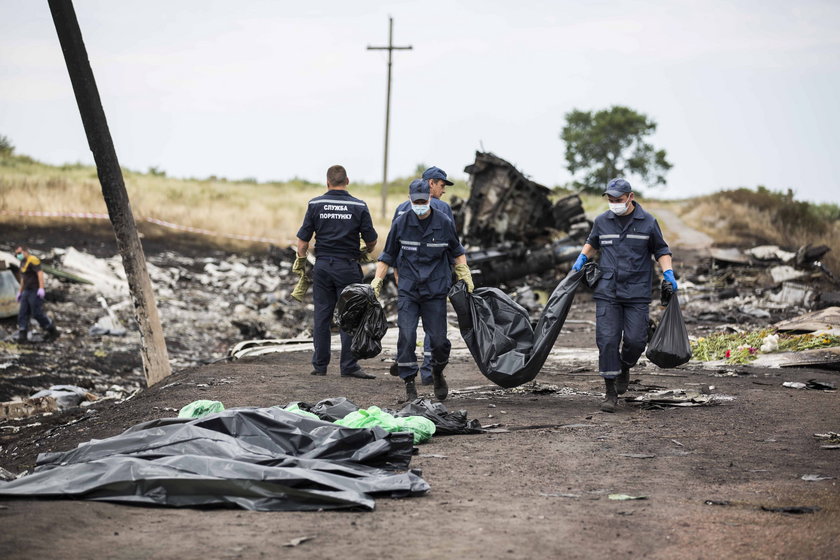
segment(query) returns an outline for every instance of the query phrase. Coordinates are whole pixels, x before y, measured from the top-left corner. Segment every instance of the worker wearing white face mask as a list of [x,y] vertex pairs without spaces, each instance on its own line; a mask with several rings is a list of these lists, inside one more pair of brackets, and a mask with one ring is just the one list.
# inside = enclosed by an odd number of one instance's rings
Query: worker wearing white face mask
[[446,309],[446,297],[452,282],[452,269],[449,262],[454,262],[454,271],[457,278],[465,281],[470,292],[473,286],[470,270],[466,263],[465,251],[458,239],[453,221],[442,212],[431,207],[431,193],[429,180],[417,179],[408,187],[412,211],[400,215],[393,221],[371,285],[378,298],[387,269],[392,266],[399,269],[398,296],[398,317],[399,333],[397,345],[397,372],[405,383],[406,400],[411,401],[417,398],[415,379],[418,369],[416,354],[416,331],[420,318],[428,335],[431,353],[431,369],[435,397],[444,401],[449,391],[443,372],[448,362],[451,345],[447,338]]
[[599,251],[599,268],[603,273],[595,288],[593,296],[596,302],[596,342],[599,349],[599,373],[605,379],[606,395],[600,409],[606,412],[615,412],[618,396],[627,390],[630,368],[634,366],[646,346],[653,269],[651,255],[657,260],[663,272],[663,277],[671,283],[675,293],[678,288],[672,268],[671,252],[654,217],[645,211],[635,199],[631,186],[626,180],[618,178],[610,181],[604,193],[608,200],[609,210],[596,217],[592,230],[573,268],[578,270]]
[[[432,210],[441,212],[454,222],[455,220],[450,206],[440,198],[446,191],[446,187],[455,184],[447,178],[447,173],[435,165],[423,171],[422,179],[427,180],[429,184],[431,198],[428,202]],[[428,333],[424,338],[424,359],[419,369],[422,385],[433,385],[431,362],[431,347],[430,340]],[[403,214],[412,211],[412,200],[404,200],[395,211],[393,221]],[[391,375],[398,376],[399,372],[397,362],[393,363],[390,369]],[[398,269],[394,268],[394,279],[398,280]]]

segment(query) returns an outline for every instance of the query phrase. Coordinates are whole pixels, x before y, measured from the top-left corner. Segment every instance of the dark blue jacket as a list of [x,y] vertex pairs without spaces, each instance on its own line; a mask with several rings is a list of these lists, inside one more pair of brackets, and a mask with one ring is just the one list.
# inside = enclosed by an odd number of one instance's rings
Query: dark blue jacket
[[600,251],[599,266],[603,274],[596,286],[593,297],[597,299],[634,302],[650,302],[653,270],[651,255],[656,259],[671,253],[655,218],[634,201],[635,207],[632,217],[623,229],[618,218],[612,211],[605,212],[596,218],[587,243]]
[[399,270],[399,291],[401,295],[406,294],[416,297],[430,297],[445,296],[451,286],[452,277],[449,261],[466,253],[458,238],[453,221],[439,211],[431,210],[432,214],[427,220],[431,220],[424,231],[421,227],[420,220],[414,212],[407,212],[397,217],[393,222],[383,251],[378,259]]
[[360,237],[367,243],[377,240],[377,234],[373,226],[369,211],[365,202],[352,196],[345,190],[332,190],[309,201],[308,208],[302,225],[297,234],[298,239],[309,242],[314,232],[316,239],[316,256],[321,257],[327,256],[357,260],[360,255]]
[[[434,210],[439,210],[447,216],[450,220],[455,221],[451,208],[447,203],[431,196],[431,208]],[[411,206],[411,200],[406,200],[398,206],[393,217],[392,221],[398,219],[396,218],[403,214],[412,211]]]

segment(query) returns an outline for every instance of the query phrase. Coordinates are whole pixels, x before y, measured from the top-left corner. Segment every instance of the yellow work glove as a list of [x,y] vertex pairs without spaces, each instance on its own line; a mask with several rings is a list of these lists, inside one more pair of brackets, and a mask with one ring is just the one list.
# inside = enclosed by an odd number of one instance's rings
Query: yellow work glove
[[458,279],[464,281],[467,287],[467,292],[472,293],[474,289],[474,284],[472,279],[471,272],[467,264],[463,263],[455,265],[455,274]]
[[292,271],[296,273],[301,276],[305,274],[305,266],[307,262],[307,258],[305,257],[297,256],[292,267]]
[[381,289],[383,283],[383,279],[376,277],[371,280],[371,287],[373,290],[375,295],[378,299],[380,295]]
[[366,243],[362,240],[360,243],[360,251],[361,253],[358,262],[361,264],[375,263],[376,259],[372,253],[368,252]]
[[302,302],[305,295],[311,283],[310,279],[301,271],[299,280],[290,296],[300,302]]

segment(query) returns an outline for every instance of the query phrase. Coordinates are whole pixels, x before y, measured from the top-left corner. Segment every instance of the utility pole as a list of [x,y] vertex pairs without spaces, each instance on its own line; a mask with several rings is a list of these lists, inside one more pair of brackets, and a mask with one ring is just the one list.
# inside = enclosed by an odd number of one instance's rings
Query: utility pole
[[49,6],[63,53],[90,149],[93,153],[104,198],[113,228],[134,303],[135,315],[139,325],[141,338],[141,354],[147,386],[153,385],[171,374],[167,350],[141,243],[137,231],[124,181],[73,5],[71,0],[49,0]]
[[382,199],[382,219],[387,218],[387,186],[388,164],[389,138],[390,110],[391,88],[392,62],[392,52],[395,50],[412,50],[413,46],[393,46],[393,18],[389,16],[389,37],[388,46],[376,47],[368,46],[367,50],[388,50],[387,78],[386,114],[385,125],[384,159],[383,168]]

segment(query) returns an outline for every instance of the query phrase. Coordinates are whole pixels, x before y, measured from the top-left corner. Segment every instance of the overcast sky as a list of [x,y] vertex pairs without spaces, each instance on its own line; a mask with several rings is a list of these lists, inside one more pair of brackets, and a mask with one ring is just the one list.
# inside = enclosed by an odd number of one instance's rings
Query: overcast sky
[[[285,179],[296,177],[322,182],[327,166],[342,162],[352,180],[372,182],[382,180],[387,53],[365,50],[368,45],[387,45],[388,15],[394,16],[395,45],[412,45],[414,50],[394,52],[389,177],[410,175],[418,163],[436,164],[458,178],[481,146],[508,160],[536,181],[551,186],[569,181],[560,134],[566,112],[627,105],[659,123],[652,143],[666,150],[674,167],[660,196],[683,197],[739,186],[794,189],[799,199],[837,203],[840,196],[840,34],[840,1],[822,1],[492,1],[346,1],[76,0],[75,6],[121,164],[140,171],[155,166],[174,176]],[[49,163],[92,162],[46,1],[0,0],[0,133],[11,138],[18,151]]]

